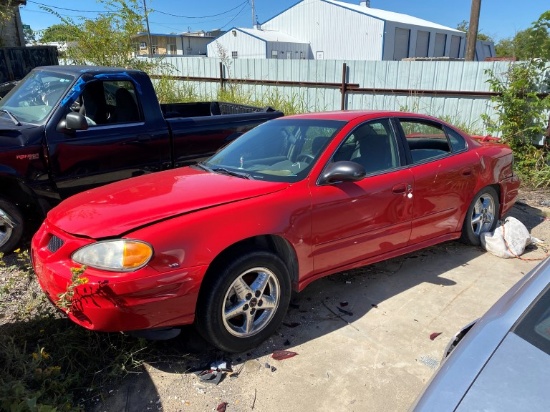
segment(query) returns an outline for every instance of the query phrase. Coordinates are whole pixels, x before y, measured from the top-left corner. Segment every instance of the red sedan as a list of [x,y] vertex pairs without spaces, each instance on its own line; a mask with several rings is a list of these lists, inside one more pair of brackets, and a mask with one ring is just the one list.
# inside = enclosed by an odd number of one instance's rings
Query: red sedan
[[[513,206],[520,182],[512,170],[513,156],[509,147],[496,143],[482,143],[438,119],[418,114],[395,112],[363,112],[345,111],[292,116],[270,121],[250,131],[201,164],[126,180],[76,195],[52,210],[32,241],[33,262],[41,287],[55,303],[73,281],[68,316],[82,327],[100,331],[154,331],[160,335],[181,325],[194,323],[202,335],[214,345],[225,351],[242,351],[259,344],[276,330],[285,316],[292,290],[299,291],[323,276],[380,261],[456,238],[476,246],[481,232],[493,230],[499,218]],[[86,283],[74,287],[72,268],[84,268]]]

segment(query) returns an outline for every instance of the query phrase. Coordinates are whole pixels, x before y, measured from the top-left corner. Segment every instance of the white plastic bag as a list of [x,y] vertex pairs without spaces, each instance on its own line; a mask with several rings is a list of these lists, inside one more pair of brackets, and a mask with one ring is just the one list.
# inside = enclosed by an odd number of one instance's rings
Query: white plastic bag
[[533,239],[524,224],[514,217],[507,217],[504,222],[497,227],[494,232],[485,232],[480,235],[481,244],[485,250],[499,257],[506,258],[512,258],[520,256],[528,245],[532,243]]

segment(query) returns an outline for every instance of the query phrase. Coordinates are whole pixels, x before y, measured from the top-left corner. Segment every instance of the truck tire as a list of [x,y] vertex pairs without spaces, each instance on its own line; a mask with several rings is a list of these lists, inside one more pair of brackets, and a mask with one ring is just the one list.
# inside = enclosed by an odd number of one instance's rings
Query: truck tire
[[0,198],[0,253],[7,253],[13,251],[17,246],[21,240],[24,230],[24,221],[22,216],[17,207],[7,200],[3,198]]

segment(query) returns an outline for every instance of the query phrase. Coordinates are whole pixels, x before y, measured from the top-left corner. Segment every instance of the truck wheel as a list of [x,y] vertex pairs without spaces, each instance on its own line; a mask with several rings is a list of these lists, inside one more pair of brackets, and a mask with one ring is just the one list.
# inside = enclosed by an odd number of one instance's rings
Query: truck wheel
[[24,229],[24,223],[23,218],[17,207],[10,202],[0,197],[0,252],[5,253],[13,251],[20,241],[22,237]]
[[278,256],[266,251],[254,251],[238,257],[227,264],[208,282],[202,286],[206,288],[197,306],[196,323],[199,332],[211,343],[219,349],[229,352],[243,352],[256,346],[273,334],[284,318],[290,301],[291,291],[290,277],[287,268]]
[[495,189],[491,187],[485,187],[474,197],[465,217],[462,230],[461,241],[467,244],[476,246],[480,245],[480,234],[484,232],[490,232],[494,230],[498,221],[499,203],[498,195]]

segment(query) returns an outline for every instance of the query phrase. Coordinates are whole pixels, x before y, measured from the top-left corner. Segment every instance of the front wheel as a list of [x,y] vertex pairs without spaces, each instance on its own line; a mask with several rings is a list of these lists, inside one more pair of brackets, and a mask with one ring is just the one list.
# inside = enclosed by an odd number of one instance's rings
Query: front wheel
[[21,240],[24,230],[23,218],[18,208],[10,202],[0,197],[0,253],[7,253],[14,250]]
[[495,189],[491,187],[486,187],[477,194],[470,205],[464,220],[462,231],[461,239],[464,243],[476,246],[480,245],[480,235],[484,232],[490,232],[494,230],[498,221],[499,203],[498,195]]
[[219,349],[229,352],[242,352],[257,346],[271,335],[282,322],[289,304],[291,293],[290,277],[287,268],[279,257],[267,251],[257,251],[245,254],[227,263],[203,285],[204,290],[198,303],[196,317],[196,324],[199,331],[206,339]]

